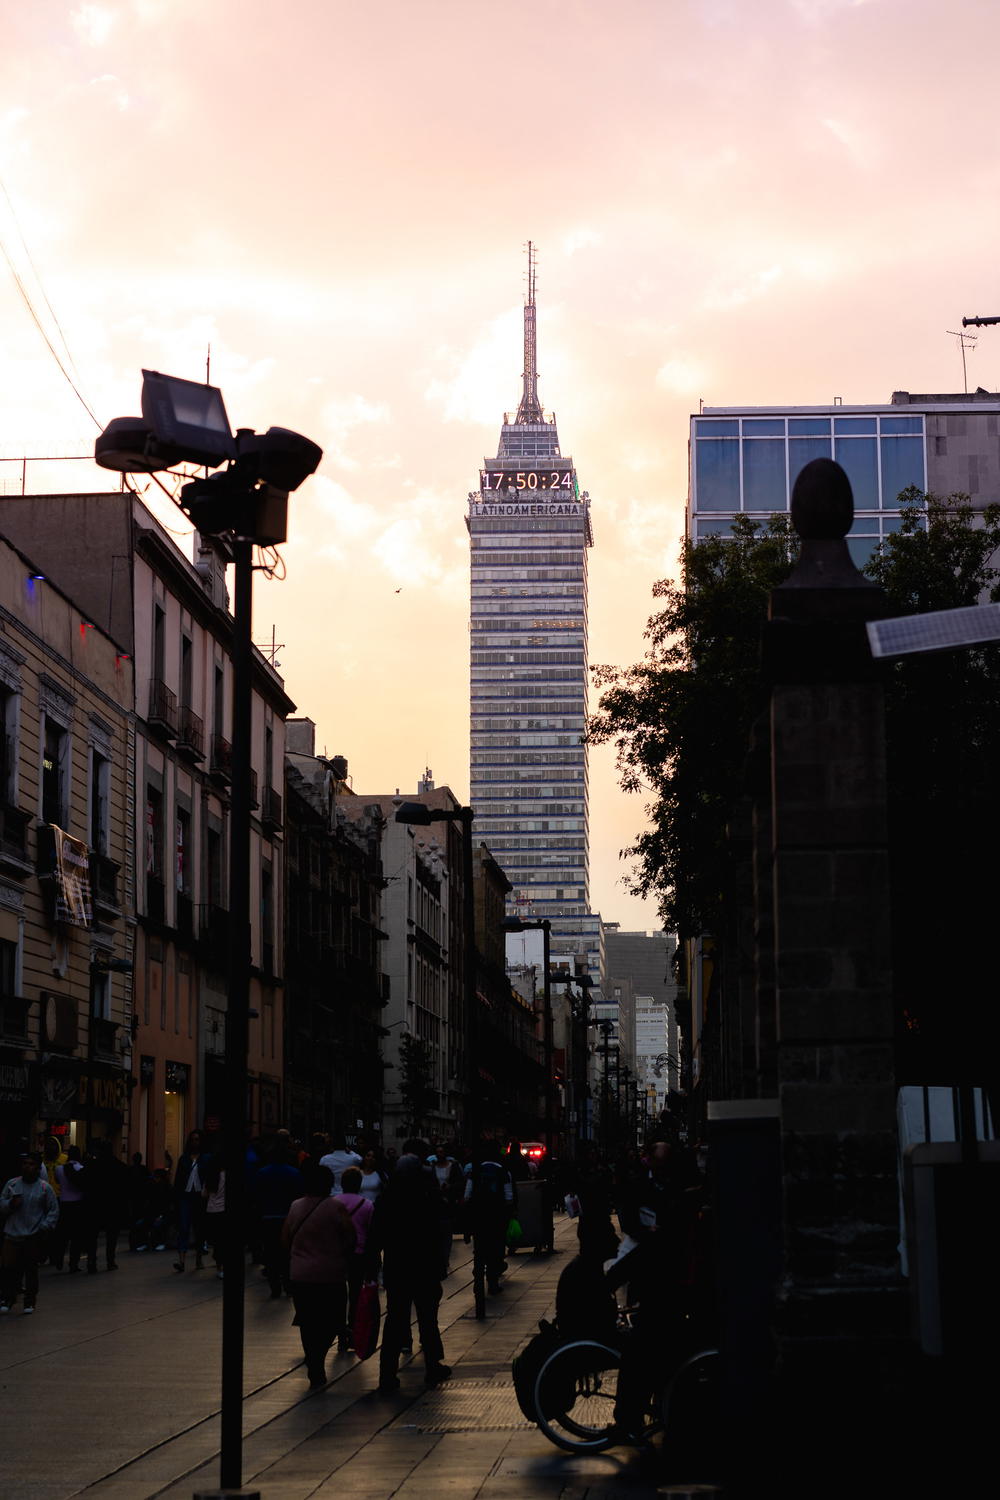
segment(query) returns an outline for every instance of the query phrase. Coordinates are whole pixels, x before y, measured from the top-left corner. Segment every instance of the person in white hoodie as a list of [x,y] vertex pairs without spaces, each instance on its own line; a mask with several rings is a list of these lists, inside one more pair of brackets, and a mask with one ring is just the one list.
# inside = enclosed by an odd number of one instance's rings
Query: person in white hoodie
[[58,1200],[46,1177],[41,1171],[41,1157],[36,1153],[28,1153],[23,1159],[21,1176],[10,1178],[0,1193],[0,1217],[4,1222],[4,1237],[0,1259],[0,1313],[8,1313],[12,1308],[24,1283],[24,1314],[34,1313],[38,1289],[38,1266],[46,1233],[55,1227],[59,1216]]

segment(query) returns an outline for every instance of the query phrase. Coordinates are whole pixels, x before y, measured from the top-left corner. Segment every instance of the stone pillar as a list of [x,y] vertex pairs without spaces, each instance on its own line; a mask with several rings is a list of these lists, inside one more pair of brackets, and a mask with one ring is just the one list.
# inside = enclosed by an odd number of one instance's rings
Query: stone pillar
[[[883,613],[883,593],[854,568],[844,539],[854,516],[849,481],[840,466],[823,458],[805,467],[794,488],[791,519],[802,540],[800,560],[787,582],[773,592],[763,660],[771,689],[771,864],[773,888],[775,1009],[782,1168],[783,1277],[777,1308],[779,1421],[804,1460],[848,1472],[884,1428],[884,1398],[901,1351],[906,1305],[898,1270],[898,1215],[883,693],[867,644],[864,622]],[[800,1472],[787,1492],[820,1494]]]

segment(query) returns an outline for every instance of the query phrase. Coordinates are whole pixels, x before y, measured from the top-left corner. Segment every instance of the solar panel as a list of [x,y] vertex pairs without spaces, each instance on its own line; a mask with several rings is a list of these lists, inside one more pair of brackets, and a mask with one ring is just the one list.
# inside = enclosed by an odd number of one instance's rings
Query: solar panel
[[872,653],[875,658],[894,658],[907,655],[957,649],[1000,641],[1000,604],[989,604],[869,622],[867,628]]

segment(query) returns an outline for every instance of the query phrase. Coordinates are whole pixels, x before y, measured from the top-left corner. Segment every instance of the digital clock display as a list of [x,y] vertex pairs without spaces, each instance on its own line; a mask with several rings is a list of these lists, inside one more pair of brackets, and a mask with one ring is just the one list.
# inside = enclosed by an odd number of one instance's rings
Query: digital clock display
[[486,492],[548,492],[559,491],[565,494],[575,494],[573,470],[530,469],[521,471],[497,470],[480,471],[481,491]]

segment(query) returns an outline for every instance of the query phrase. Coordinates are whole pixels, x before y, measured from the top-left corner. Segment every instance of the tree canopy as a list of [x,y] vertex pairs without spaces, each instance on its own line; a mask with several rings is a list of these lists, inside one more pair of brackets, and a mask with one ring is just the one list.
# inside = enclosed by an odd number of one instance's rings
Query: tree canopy
[[679,582],[660,580],[652,592],[665,603],[646,625],[646,658],[630,668],[594,667],[595,683],[604,690],[588,730],[592,743],[615,743],[621,783],[625,791],[646,793],[648,825],[623,854],[634,861],[629,887],[637,894],[656,897],[665,927],[683,937],[714,928],[727,883],[726,829],[742,784],[751,726],[760,706],[759,647],[769,592],[789,574],[797,544],[788,516],[775,516],[762,526],[745,517],[736,518],[730,534],[682,544]]
[[[628,669],[600,665],[592,670],[602,695],[588,730],[593,743],[615,743],[622,788],[646,794],[647,826],[623,854],[633,860],[630,887],[636,894],[656,896],[664,926],[683,937],[716,930],[732,869],[726,832],[744,787],[750,732],[763,703],[758,650],[770,591],[790,573],[798,543],[787,516],[779,514],[762,526],[741,516],[729,534],[682,545],[679,581],[662,580],[653,591],[665,604],[647,623],[645,659]],[[919,807],[938,802],[942,828],[956,806],[993,812],[992,759],[1000,738],[1000,646],[899,661],[886,674],[890,795],[898,827]],[[904,491],[901,527],[884,541],[864,571],[887,592],[889,614],[918,613],[1000,599],[1000,571],[992,561],[1000,548],[1000,505],[975,512],[966,496],[939,497]]]

